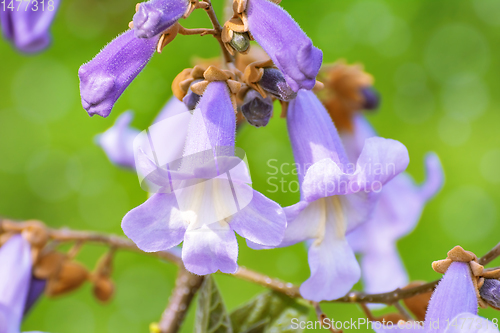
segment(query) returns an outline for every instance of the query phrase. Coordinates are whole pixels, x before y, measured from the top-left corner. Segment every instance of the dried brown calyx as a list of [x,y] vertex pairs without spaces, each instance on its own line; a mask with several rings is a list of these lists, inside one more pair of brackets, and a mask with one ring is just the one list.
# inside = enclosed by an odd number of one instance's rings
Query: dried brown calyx
[[476,294],[478,299],[478,305],[485,309],[489,304],[488,300],[481,297],[480,289],[484,286],[485,279],[500,279],[500,268],[492,269],[485,269],[483,265],[479,264],[477,256],[473,253],[469,251],[465,251],[461,246],[457,246],[449,251],[446,259],[433,262],[432,266],[435,271],[439,273],[444,274],[453,262],[461,262],[468,263],[470,267],[471,277],[476,290]]
[[98,262],[94,271],[91,275],[90,279],[93,285],[93,292],[95,297],[102,302],[106,302],[110,300],[114,293],[114,284],[111,278],[112,270],[112,266],[114,254],[114,249],[110,249],[110,250],[102,256]]
[[361,64],[348,65],[343,61],[339,61],[331,65],[323,66],[319,76],[320,81],[323,82],[325,89],[318,93],[318,96],[325,106],[339,131],[353,131],[353,126],[352,119],[355,113],[367,109],[372,109],[378,106],[378,99],[375,92],[370,96],[370,90],[373,84],[373,77],[365,72]]
[[220,69],[214,66],[211,66],[206,69],[200,66],[196,66],[192,69],[185,69],[175,78],[172,84],[172,91],[177,98],[182,101],[191,88],[192,93],[202,96],[209,83],[216,81],[225,81],[231,94],[231,99],[235,112],[237,112],[237,107],[236,94],[238,94],[242,86],[240,82],[236,81],[236,76],[234,72]]

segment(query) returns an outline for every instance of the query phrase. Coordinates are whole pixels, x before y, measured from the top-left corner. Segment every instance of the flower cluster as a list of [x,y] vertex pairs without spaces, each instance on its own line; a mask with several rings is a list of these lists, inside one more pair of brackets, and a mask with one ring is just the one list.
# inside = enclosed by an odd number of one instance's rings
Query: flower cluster
[[[142,250],[151,252],[169,249],[183,242],[182,257],[185,267],[191,272],[201,275],[222,271],[228,273],[236,273],[238,249],[234,232],[244,237],[251,248],[260,249],[289,246],[304,241],[308,244],[311,276],[301,287],[301,296],[316,301],[331,300],[345,295],[360,278],[361,271],[353,251],[372,253],[356,246],[356,239],[363,238],[363,242],[374,242],[373,249],[377,252],[371,266],[379,265],[387,252],[373,240],[373,235],[362,234],[364,224],[368,228],[381,199],[380,190],[407,168],[409,161],[407,149],[399,142],[370,135],[361,129],[354,130],[356,144],[350,144],[347,137],[341,138],[327,110],[313,91],[320,90],[324,85],[315,80],[321,67],[322,55],[291,17],[278,4],[268,0],[234,1],[233,5],[234,16],[221,27],[214,24],[214,31],[205,31],[200,34],[214,33],[222,42],[227,53],[226,70],[219,64],[206,67],[202,64],[183,71],[173,81],[172,90],[175,97],[168,103],[148,133],[154,142],[132,143],[139,132],[129,127],[131,116],[129,112],[120,116],[113,127],[99,137],[98,141],[113,162],[121,166],[135,168],[153,194],[145,203],[129,212],[122,220],[122,229]],[[177,22],[199,7],[211,11],[211,3],[183,0],[152,0],[137,6],[131,29],[115,39],[79,71],[82,104],[90,115],[108,116],[116,100],[147,63],[156,49],[160,50],[178,33],[191,34]],[[255,127],[266,126],[273,112],[273,99],[282,102],[282,116],[287,118],[288,131],[297,164],[307,166],[298,174],[302,199],[295,205],[283,208],[250,187],[251,179],[245,163],[236,152],[235,137],[237,118],[245,119]],[[414,224],[425,201],[435,192],[440,177],[433,174],[439,162],[432,158],[432,177],[436,178],[429,188],[416,190],[404,180],[407,191],[414,193],[414,202],[423,202],[415,210],[410,221],[384,221],[396,224]],[[394,242],[400,233],[386,239],[389,249],[394,251]],[[250,45],[249,40],[255,40],[262,48]],[[345,170],[350,163],[356,166],[353,170]],[[390,190],[384,191],[386,197],[390,197]],[[374,173],[376,167],[384,171]],[[389,210],[395,205],[389,201]],[[158,154],[169,157],[159,159]]]

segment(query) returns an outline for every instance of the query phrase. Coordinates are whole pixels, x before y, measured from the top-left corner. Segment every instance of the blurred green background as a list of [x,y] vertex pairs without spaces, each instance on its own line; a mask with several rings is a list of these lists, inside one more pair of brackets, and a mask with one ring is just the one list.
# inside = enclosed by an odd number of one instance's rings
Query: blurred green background
[[[418,182],[423,180],[423,155],[434,150],[442,158],[447,178],[444,189],[427,207],[417,229],[397,244],[412,280],[433,280],[440,276],[431,270],[431,262],[445,257],[447,251],[457,244],[480,255],[500,241],[498,214],[500,174],[500,113],[498,109],[500,80],[500,0],[307,0],[284,0],[282,4],[323,51],[326,63],[342,58],[350,62],[361,62],[374,77],[383,100],[381,110],[368,118],[382,136],[400,140],[408,147],[412,161],[408,170]],[[122,96],[108,119],[90,118],[80,105],[77,71],[80,65],[89,60],[108,42],[126,28],[134,12],[135,1],[130,0],[63,0],[53,28],[54,43],[46,53],[30,57],[20,56],[4,40],[0,44],[0,215],[18,219],[39,219],[54,227],[69,227],[121,234],[120,221],[125,213],[146,199],[134,173],[115,168],[93,141],[94,136],[109,127],[120,113],[128,109],[135,111],[134,127],[145,129],[171,94],[171,81],[183,68],[190,67],[191,56],[213,57],[218,55],[218,45],[211,37],[180,36],[160,54],[155,55],[150,63]],[[109,304],[101,304],[92,298],[90,284],[63,298],[42,299],[25,321],[23,329],[56,333],[147,332],[149,323],[157,321],[166,305],[177,272],[174,265],[136,254],[118,253],[115,264],[116,295]],[[266,163],[270,158],[280,162],[293,162],[284,120],[276,116],[266,128],[243,127],[236,143],[248,153],[255,188],[284,205],[296,203],[298,193],[269,193],[274,187],[267,183],[268,173],[273,171]],[[309,276],[306,249],[300,244],[290,248],[265,251],[250,251],[240,239],[239,264],[299,285]],[[217,279],[228,308],[233,309],[264,289],[219,273]],[[326,304],[323,309],[329,317],[339,320],[363,317],[357,305]],[[91,268],[104,251],[102,247],[87,246],[77,258]],[[197,13],[181,23],[187,27],[205,27],[210,25],[203,12]],[[191,310],[183,328],[184,333],[192,331],[193,314]],[[500,315],[492,310],[481,310],[480,314],[491,319]],[[222,0],[214,0],[214,6],[222,12]],[[286,181],[293,181],[293,176],[282,175]]]

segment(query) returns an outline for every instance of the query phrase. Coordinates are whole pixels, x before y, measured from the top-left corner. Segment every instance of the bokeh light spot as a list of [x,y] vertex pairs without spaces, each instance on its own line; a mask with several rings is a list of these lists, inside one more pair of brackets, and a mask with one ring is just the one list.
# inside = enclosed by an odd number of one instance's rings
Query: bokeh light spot
[[490,233],[494,227],[497,216],[497,212],[494,201],[483,189],[473,186],[463,186],[449,193],[444,199],[440,212],[440,220],[443,228],[447,235],[457,242],[467,244],[479,241]]
[[432,35],[425,51],[425,63],[431,74],[435,79],[441,82],[445,82],[457,73],[470,72],[478,74],[484,73],[489,66],[490,60],[490,51],[488,43],[484,36],[476,29],[468,25],[458,24],[449,24],[441,28]]
[[37,153],[30,161],[26,170],[28,182],[33,192],[42,199],[49,202],[57,202],[66,198],[71,192],[71,187],[65,176],[61,177],[67,170],[69,157],[64,153],[57,150],[46,150]]
[[28,119],[43,122],[50,122],[58,120],[64,116],[78,100],[78,91],[74,88],[78,86],[78,79],[76,75],[66,67],[55,61],[47,59],[33,59],[18,71],[12,83],[12,95],[15,102],[17,110]]
[[471,132],[470,124],[468,122],[464,122],[458,121],[452,118],[447,117],[443,117],[439,122],[438,129],[439,135],[442,141],[448,145],[455,147],[463,145],[469,139]]

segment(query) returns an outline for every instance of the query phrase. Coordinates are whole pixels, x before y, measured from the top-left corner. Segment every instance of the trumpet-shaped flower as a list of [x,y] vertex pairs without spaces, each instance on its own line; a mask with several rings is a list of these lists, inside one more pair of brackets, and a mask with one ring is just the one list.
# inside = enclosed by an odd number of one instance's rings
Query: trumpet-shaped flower
[[[185,267],[191,272],[201,275],[213,273],[219,270],[226,273],[234,273],[237,269],[238,246],[234,232],[255,243],[270,246],[278,245],[282,241],[286,223],[286,218],[280,206],[252,189],[248,184],[250,180],[246,166],[235,154],[235,116],[228,87],[225,82],[217,81],[210,83],[204,92],[199,104],[190,121],[183,158],[178,162],[161,167],[145,154],[138,160],[137,168],[159,186],[160,190],[140,206],[130,211],[122,220],[122,227],[126,235],[134,241],[138,247],[147,252],[166,250],[183,242],[182,257]],[[155,147],[162,149],[168,148],[167,143],[164,147]]]
[[[369,293],[378,293],[387,292],[405,286],[408,282],[408,277],[400,258],[396,246],[397,240],[411,232],[418,222],[426,203],[440,190],[443,182],[443,171],[438,157],[430,152],[425,158],[427,180],[419,187],[407,173],[400,174],[384,186],[373,214],[369,221],[350,232],[347,238],[351,246],[355,252],[362,254],[361,263],[365,291]],[[357,115],[353,120],[353,132],[340,133],[348,155],[353,162],[361,155],[365,140],[375,136],[376,134],[366,119],[361,115]]]
[[280,246],[287,246],[303,241],[309,241],[310,245],[308,255],[311,272],[310,278],[302,284],[300,291],[302,296],[313,301],[331,300],[345,295],[360,278],[360,269],[354,254],[345,237],[346,233],[368,220],[376,202],[378,192],[383,185],[406,168],[409,162],[408,153],[404,145],[394,140],[379,138],[371,138],[367,140],[356,164],[349,165],[348,159],[336,130],[325,108],[312,91],[300,90],[296,99],[290,103],[287,119],[289,134],[298,170],[299,183],[301,184],[301,201],[295,205],[285,208],[288,224],[284,239]]
[[495,324],[481,317],[477,316],[478,310],[478,303],[476,289],[473,283],[473,276],[469,264],[464,262],[453,262],[447,270],[443,278],[435,290],[430,300],[426,315],[424,326],[421,326],[414,322],[406,322],[394,323],[388,326],[378,327],[375,322],[373,326],[376,333],[401,332],[421,332],[425,333],[429,332],[444,333],[499,333],[498,329]]
[[188,9],[189,1],[187,0],[151,0],[140,4],[137,12],[133,18],[133,23],[136,37],[141,38],[151,38],[161,33],[166,30],[178,21]]
[[48,47],[51,41],[51,37],[49,31],[50,27],[59,7],[60,0],[51,0],[43,3],[35,1],[27,2],[29,4],[14,8],[9,8],[9,2],[6,2],[7,6],[3,5],[3,8],[0,8],[0,23],[4,37],[8,40],[20,51],[26,53],[34,53],[39,52]]
[[252,35],[272,59],[274,63],[281,71],[285,77],[286,81],[293,91],[297,92],[300,89],[306,89],[310,90],[314,87],[318,73],[321,67],[323,55],[321,50],[313,46],[312,42],[288,13],[278,5],[268,0],[248,0],[247,11],[249,28]]
[[[135,170],[134,147],[134,141],[141,131],[130,126],[133,116],[132,111],[127,111],[119,116],[111,128],[96,137],[97,144],[102,147],[111,162],[121,167]],[[188,123],[183,116],[179,118],[174,131],[158,131],[161,137],[155,139],[161,141],[168,142],[171,150],[175,152],[176,156],[180,155],[183,150],[185,142],[185,137],[183,129],[188,127]],[[177,98],[173,97],[166,104],[153,122],[155,124],[169,118],[188,111],[184,103],[180,102]]]
[[130,30],[120,35],[111,42],[93,59],[89,62],[81,66],[78,73],[80,81],[80,92],[82,105],[91,117],[96,114],[106,118],[110,113],[115,103],[128,86],[142,70],[155,52],[159,37],[155,37],[147,39],[136,37],[134,31]]

